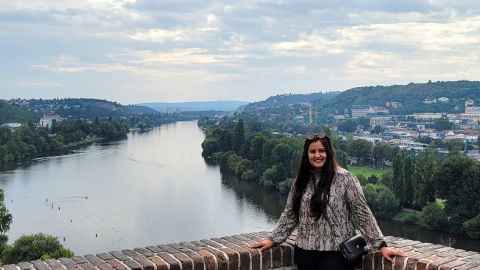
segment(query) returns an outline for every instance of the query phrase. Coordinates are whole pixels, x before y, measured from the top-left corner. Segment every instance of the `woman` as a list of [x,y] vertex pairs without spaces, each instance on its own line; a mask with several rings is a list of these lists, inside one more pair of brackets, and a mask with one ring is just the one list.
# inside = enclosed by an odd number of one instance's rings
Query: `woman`
[[295,228],[297,228],[297,235],[295,251],[295,261],[299,270],[322,269],[353,269],[353,266],[346,261],[338,250],[341,242],[354,236],[358,229],[366,239],[370,250],[375,251],[380,250],[385,259],[392,260],[391,256],[399,255],[404,256],[403,252],[386,246],[383,236],[371,211],[368,206],[361,187],[356,177],[346,170],[337,165],[334,150],[328,137],[315,136],[305,141],[302,159],[296,179],[292,185],[285,208],[275,228],[268,239],[264,239],[250,247],[258,248],[262,251],[270,248],[275,244],[279,244],[285,241]]

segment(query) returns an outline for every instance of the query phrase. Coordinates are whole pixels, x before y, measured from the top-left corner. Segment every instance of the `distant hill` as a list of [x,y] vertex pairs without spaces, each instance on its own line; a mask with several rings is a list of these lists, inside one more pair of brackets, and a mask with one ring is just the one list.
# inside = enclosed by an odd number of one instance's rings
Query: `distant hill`
[[202,102],[171,102],[173,103],[166,102],[162,102],[142,103],[137,105],[148,107],[160,112],[170,112],[193,111],[235,111],[240,107],[245,105],[249,103],[244,101],[206,101]]
[[[456,113],[464,111],[464,102],[469,98],[474,100],[477,105],[480,101],[480,81],[438,81],[440,82],[416,83],[410,83],[406,85],[378,86],[370,86],[353,88],[342,92],[333,99],[326,103],[318,101],[314,102],[316,109],[325,112],[335,112],[340,113],[354,105],[385,106],[387,102],[400,102],[401,106],[389,109],[392,113],[407,114],[418,112],[445,112]],[[448,102],[438,102],[426,103],[425,100],[434,100],[443,97],[448,98]]]
[[317,102],[327,102],[335,98],[340,92],[328,92],[324,93],[298,94],[284,94],[280,95],[272,96],[263,101],[255,102],[248,104],[242,111],[256,111],[266,109],[266,110],[286,106],[296,104],[308,103]]
[[65,118],[76,119],[83,119],[106,118],[110,117],[115,118],[126,117],[134,115],[149,114],[154,114],[159,113],[152,109],[147,107],[132,105],[122,105],[116,102],[109,101],[105,100],[84,98],[68,98],[64,99],[16,99],[8,101],[9,105],[40,116],[46,113],[53,112]]
[[0,100],[0,125],[5,123],[18,122],[22,123],[23,122],[33,121],[37,119],[39,117],[34,113],[27,110],[27,109],[16,106],[10,104],[6,101],[4,100]]

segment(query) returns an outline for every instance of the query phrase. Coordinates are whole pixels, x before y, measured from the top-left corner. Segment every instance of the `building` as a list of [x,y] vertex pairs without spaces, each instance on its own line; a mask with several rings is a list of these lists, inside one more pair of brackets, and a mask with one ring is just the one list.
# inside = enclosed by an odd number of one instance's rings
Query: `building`
[[368,114],[370,110],[370,107],[367,105],[352,105],[351,112],[352,118],[366,117]]
[[442,113],[413,113],[415,114],[411,115],[415,120],[419,121],[428,121],[440,119],[443,117]]
[[390,113],[388,109],[384,107],[380,106],[374,106],[369,108],[369,113],[372,114],[388,114]]
[[387,116],[383,117],[371,117],[370,120],[370,127],[373,128],[376,126],[380,126],[383,127],[385,126],[392,121],[392,117],[388,117]]
[[480,115],[480,106],[466,105],[465,108],[465,114],[476,115]]
[[399,102],[393,101],[389,101],[385,103],[385,107],[389,108],[393,108],[395,109],[400,107],[403,105]]
[[22,126],[22,124],[15,122],[11,123],[5,123],[1,125],[0,126],[1,127],[12,129],[15,129]]
[[437,99],[435,98],[425,98],[423,101],[424,104],[433,104],[437,102]]
[[442,97],[438,98],[438,101],[442,103],[448,103],[449,102],[449,98],[445,97]]
[[49,114],[44,114],[42,118],[41,118],[39,122],[39,126],[42,127],[51,128],[54,121],[55,122],[60,122],[64,119],[63,118],[56,114],[52,113],[47,113]]

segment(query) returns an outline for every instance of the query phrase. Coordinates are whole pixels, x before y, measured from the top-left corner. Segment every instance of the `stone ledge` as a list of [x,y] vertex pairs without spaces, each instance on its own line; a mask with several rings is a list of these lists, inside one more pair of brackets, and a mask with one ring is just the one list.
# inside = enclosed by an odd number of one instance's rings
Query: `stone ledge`
[[480,270],[480,253],[476,252],[457,249],[436,244],[428,243],[395,237],[387,236],[385,239],[388,245],[402,250],[406,253],[407,257],[395,257],[392,263],[382,257],[380,254],[371,254],[365,257],[363,263],[363,269],[368,270],[378,270],[382,269],[389,270]]
[[[77,256],[70,258],[51,259],[44,261],[39,260],[1,266],[0,270],[263,270],[267,269],[286,270],[291,270],[295,268],[293,252],[294,252],[295,235],[290,236],[286,243],[261,253],[256,249],[249,249],[248,245],[266,237],[269,232],[257,232],[196,241],[162,245],[108,252],[94,255]],[[427,270],[431,269],[440,270],[480,270],[480,253],[469,251],[428,243],[388,236],[385,240],[389,246],[398,248],[406,252],[407,256],[395,258],[393,262],[386,261],[379,253],[366,255],[362,264],[362,269],[369,270],[411,270]]]
[[257,232],[196,241],[145,247],[128,250],[115,251],[93,255],[77,256],[70,258],[51,259],[44,261],[38,260],[1,266],[1,270],[242,270],[282,268],[287,269],[293,267],[293,245],[286,243],[261,253],[256,249],[249,249],[248,245],[266,237],[267,232]]

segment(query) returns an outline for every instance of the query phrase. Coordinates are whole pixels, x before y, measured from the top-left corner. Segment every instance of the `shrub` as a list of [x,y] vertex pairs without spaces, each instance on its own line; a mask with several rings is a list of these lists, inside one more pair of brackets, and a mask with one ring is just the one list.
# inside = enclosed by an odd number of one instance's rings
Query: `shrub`
[[365,196],[373,212],[380,217],[385,218],[390,218],[394,216],[398,212],[400,204],[398,200],[393,193],[389,188],[381,184],[367,184],[365,187]]
[[480,239],[480,214],[468,220],[463,223],[463,226],[468,236],[474,239]]
[[445,205],[443,201],[437,199],[436,201],[428,204],[422,209],[421,216],[422,225],[426,226],[427,228],[434,229],[438,230],[444,228],[444,226],[448,225],[448,219],[447,215],[445,211]]
[[2,255],[2,262],[5,264],[12,264],[24,261],[30,261],[40,259],[67,257],[73,257],[73,252],[63,247],[56,237],[40,233],[38,234],[22,236],[16,240],[12,246],[7,246]]
[[395,216],[394,220],[398,221],[402,223],[409,224],[418,224],[421,219],[421,217],[419,213],[411,211],[403,211],[401,212]]

